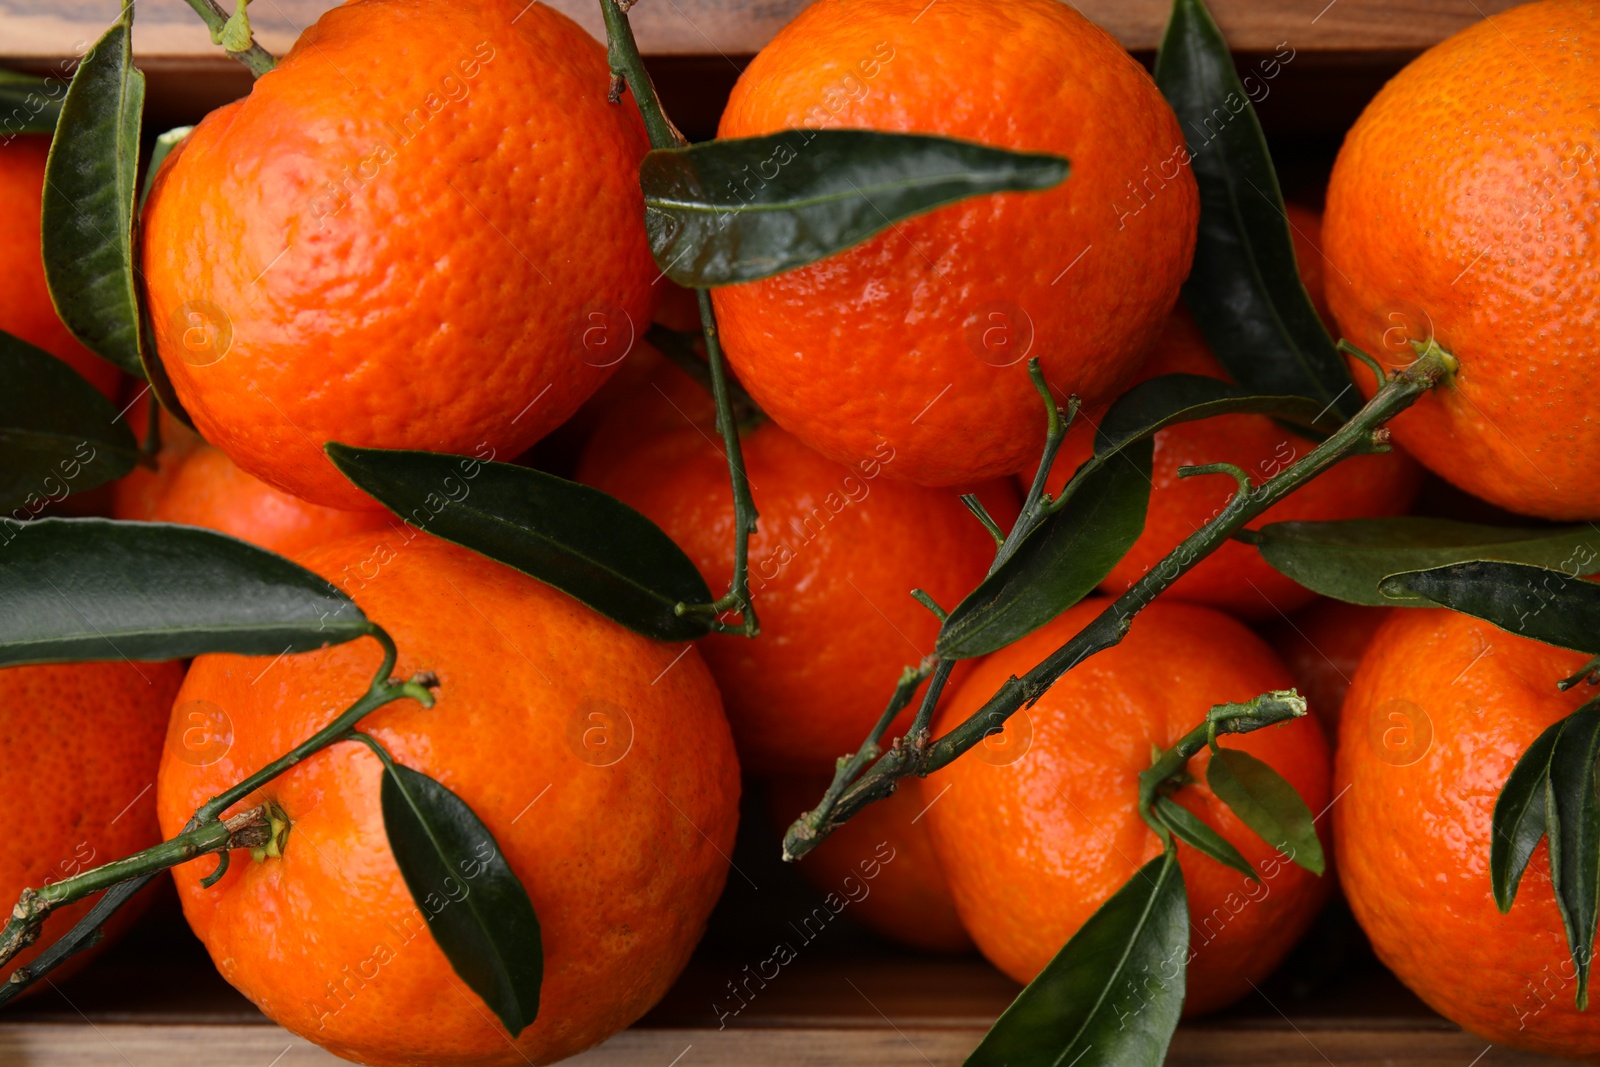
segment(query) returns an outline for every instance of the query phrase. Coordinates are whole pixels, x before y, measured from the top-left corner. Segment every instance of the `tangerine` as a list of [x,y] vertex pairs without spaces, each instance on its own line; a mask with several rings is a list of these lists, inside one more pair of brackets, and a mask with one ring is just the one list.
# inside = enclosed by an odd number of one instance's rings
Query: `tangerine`
[[618,357],[650,323],[655,270],[646,241],[637,167],[648,146],[635,108],[606,103],[609,70],[602,45],[548,5],[499,0],[465,5],[444,0],[355,0],[325,13],[247,96],[212,113],[166,158],[146,204],[142,258],[159,356],[197,429],[247,472],[285,491],[324,506],[375,509],[376,503],[344,479],[320,450],[329,439],[373,447],[516,455],[561,423],[607,378]]
[[1113,38],[1068,5],[1049,0],[943,0],[817,0],[777,34],[742,73],[720,122],[719,137],[751,137],[790,128],[864,128],[938,135],[1071,159],[1072,176],[1054,190],[974,198],[901,222],[845,252],[771,278],[716,289],[713,294],[727,356],[756,401],[784,428],[830,459],[848,464],[888,446],[898,458],[888,477],[941,486],[967,484],[1016,472],[1038,456],[1046,415],[1027,373],[1026,357],[1037,355],[1051,383],[1093,405],[1106,403],[1128,382],[1159,330],[1191,265],[1198,215],[1198,195],[1178,120],[1147,73]]
[[[225,978],[284,1027],[346,1058],[377,1065],[546,1063],[574,1054],[626,1027],[661,997],[688,959],[724,883],[738,815],[739,771],[716,689],[698,654],[639,637],[533,578],[423,534],[407,544],[396,533],[368,533],[344,537],[305,553],[303,564],[342,585],[399,646],[398,675],[432,670],[439,679],[435,708],[402,699],[366,716],[362,726],[402,764],[435,778],[471,806],[526,889],[541,923],[545,969],[538,1018],[514,1040],[460,981],[434,940],[392,857],[379,802],[381,764],[367,747],[343,742],[303,760],[239,807],[270,797],[291,820],[281,857],[256,863],[241,854],[210,890],[198,884],[216,863],[209,859],[173,870],[185,914]],[[371,642],[356,642],[284,658],[201,655],[177,699],[216,707],[231,725],[229,744],[205,764],[164,754],[158,794],[163,829],[174,834],[199,804],[306,739],[366,691],[381,654]]]
[[[1029,982],[1104,901],[1163,849],[1159,839],[1137,812],[1138,775],[1150,766],[1153,749],[1169,749],[1219,702],[1242,701],[1292,684],[1287,669],[1263,641],[1228,615],[1197,605],[1158,600],[1141,612],[1125,640],[1070,670],[1031,707],[1015,712],[1000,731],[925,781],[928,794],[947,790],[924,817],[965,927],[987,959],[1019,982]],[[1178,849],[1191,918],[1186,1015],[1213,1011],[1247,993],[1279,964],[1314,918],[1330,887],[1253,833],[1205,785],[1206,749],[1188,764],[1193,780],[1172,797],[1233,844],[1263,877],[1259,883],[1180,842]],[[983,660],[944,706],[935,734],[945,733],[976,711],[1010,676],[1020,676],[1096,617],[1111,601],[1097,597],[1081,602],[1038,631]],[[1242,750],[1268,763],[1292,784],[1314,813],[1329,803],[1329,756],[1323,734],[1314,722],[1298,718],[1275,728],[1221,738],[1223,747]]]
[[[1590,0],[1543,0],[1486,18],[1423,53],[1385,86],[1350,129],[1333,170],[1327,195],[1326,250],[1338,269],[1330,274],[1329,300],[1345,335],[1391,368],[1412,362],[1420,345],[1435,341],[1459,361],[1459,369],[1391,423],[1395,439],[1432,471],[1464,490],[1513,512],[1556,519],[1600,518],[1600,426],[1589,416],[1598,377],[1588,356],[1600,345],[1600,221],[1600,148],[1594,125],[1600,106],[1600,8]],[[1355,380],[1369,395],[1374,388],[1371,373],[1358,369]]]

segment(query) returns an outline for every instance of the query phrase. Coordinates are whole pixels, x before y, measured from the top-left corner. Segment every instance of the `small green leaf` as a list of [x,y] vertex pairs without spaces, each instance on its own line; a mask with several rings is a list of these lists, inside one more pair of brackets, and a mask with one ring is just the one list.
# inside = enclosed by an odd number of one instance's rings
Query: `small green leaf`
[[952,611],[942,627],[935,647],[940,656],[953,659],[976,657],[1000,649],[1044,625],[1088,594],[1109,574],[1142,533],[1150,495],[1153,445],[1146,439],[1121,449],[1118,462],[1100,465],[1085,476],[1063,508],[1053,513],[1018,546],[1015,552]]
[[1534,850],[1546,833],[1546,794],[1551,760],[1557,741],[1569,720],[1563,719],[1542,732],[1516,764],[1501,790],[1493,813],[1490,865],[1491,882],[1496,903],[1502,913],[1508,912],[1513,904],[1522,876]]
[[62,360],[0,330],[0,510],[19,518],[36,513],[46,504],[92,488],[127,473],[139,458],[135,439],[110,402]]
[[0,518],[0,666],[92,660],[167,660],[214,652],[267,655],[311,650],[373,633],[375,628],[351,600],[323,579],[277,555],[219,533],[195,527],[98,519],[44,519],[21,523]]
[[1591,653],[1600,653],[1600,586],[1566,571],[1503,561],[1475,561],[1389,575],[1380,584],[1380,592],[1417,597],[1490,622],[1509,632],[1556,646]]
[[140,195],[139,204],[141,211],[148,198],[151,187],[163,163],[171,153],[193,130],[194,126],[180,126],[159,134],[156,138],[147,165],[146,175]]
[[1268,764],[1243,751],[1215,746],[1208,764],[1207,781],[1212,793],[1226,804],[1245,824],[1268,844],[1287,855],[1297,864],[1319,876],[1325,872],[1325,859],[1312,814],[1293,786]]
[[433,936],[454,970],[493,1010],[513,1038],[534,1021],[538,1012],[544,961],[540,925],[525,888],[504,857],[491,832],[460,797],[427,775],[389,762],[383,775],[380,797],[387,836],[398,867]]
[[1259,874],[1238,850],[1211,827],[1188,810],[1166,796],[1157,794],[1152,805],[1152,812],[1156,819],[1180,840],[1220,863],[1256,881],[1261,882]]
[[807,129],[651,151],[639,169],[650,245],[659,267],[682,286],[705,288],[754,280],[816,262],[866,239],[898,221],[965,198],[1001,192],[1043,190],[1066,179],[1069,162],[1057,156],[1022,153],[934,136],[847,129]]
[[1160,1067],[1176,1027],[1184,998],[1189,939],[1189,917],[1183,878],[1173,848],[1148,863],[1100,907],[1002,1014],[963,1067]]
[[1202,0],[1176,0],[1154,67],[1154,78],[1177,115],[1188,139],[1187,157],[1200,191],[1201,211],[1193,268],[1183,290],[1184,300],[1220,360],[1238,382],[1257,393],[1310,396],[1348,418],[1360,408],[1359,395],[1300,278],[1280,188],[1261,126],[1225,41]]
[[123,18],[111,27],[80,64],[67,91],[46,166],[42,213],[44,267],[52,299],[62,320],[81,342],[131,374],[143,376],[140,348],[140,315],[135,283],[133,234],[140,124],[145,92],[144,75],[132,65],[131,26],[134,4],[125,6]]
[[0,140],[19,134],[49,134],[55,130],[62,106],[65,86],[57,77],[43,78],[11,71],[0,69]]
[[1506,560],[1558,568],[1575,576],[1600,570],[1600,532],[1590,525],[1535,529],[1487,526],[1434,518],[1399,517],[1395,518],[1272,523],[1258,530],[1258,549],[1269,564],[1298,583],[1324,596],[1370,606],[1434,606],[1425,599],[1394,599],[1379,592],[1379,583],[1387,576],[1401,572],[1424,570],[1472,560]]
[[1600,752],[1600,706],[1593,702],[1569,716],[1554,744],[1546,783],[1546,799],[1551,877],[1576,971],[1576,1006],[1581,1010],[1587,1007],[1589,977],[1600,912],[1600,799],[1596,792],[1596,759]]
[[709,589],[690,558],[662,531],[643,515],[599,490],[529,468],[439,453],[366,449],[329,442],[325,452],[350,480],[412,525],[508,565],[552,585],[631,630],[663,640],[689,640],[708,633],[707,617],[675,613],[677,603],[704,604],[711,600]]

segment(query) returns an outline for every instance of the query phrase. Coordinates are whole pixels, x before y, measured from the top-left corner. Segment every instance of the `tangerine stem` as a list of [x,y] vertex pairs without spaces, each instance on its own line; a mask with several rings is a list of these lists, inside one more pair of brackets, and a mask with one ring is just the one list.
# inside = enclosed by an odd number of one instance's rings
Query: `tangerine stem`
[[[276,60],[273,56],[252,39],[247,48],[241,51],[225,50],[227,55],[247,67],[256,79],[275,68]],[[219,40],[230,17],[214,0],[185,0],[206,24],[214,40]]]
[[1094,620],[1021,677],[1011,676],[978,710],[947,734],[926,745],[897,745],[881,756],[865,775],[837,796],[834,804],[823,803],[794,823],[785,836],[784,854],[789,860],[802,856],[861,808],[893,793],[900,777],[928,774],[951,763],[1018,710],[1037,701],[1063,674],[1090,657],[1119,643],[1131,628],[1133,618],[1157,596],[1256,517],[1307,482],[1349,457],[1368,453],[1383,425],[1452,373],[1455,361],[1446,353],[1429,349],[1409,366],[1393,374],[1357,414],[1306,455],[1257,487],[1245,483],[1220,513],[1188,537],[1101,612]]

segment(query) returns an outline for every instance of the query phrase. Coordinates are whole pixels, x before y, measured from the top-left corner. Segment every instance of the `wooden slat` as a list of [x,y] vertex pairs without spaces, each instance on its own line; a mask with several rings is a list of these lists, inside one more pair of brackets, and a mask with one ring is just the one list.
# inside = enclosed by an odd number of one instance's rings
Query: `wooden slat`
[[[1284,44],[1298,52],[1419,50],[1484,17],[1515,5],[1514,0],[1213,0],[1209,4],[1236,51],[1272,52]],[[645,51],[656,55],[752,55],[804,6],[808,0],[641,0],[634,13],[635,30]],[[0,0],[0,60],[50,60],[77,54],[101,33],[120,8],[120,0]],[[140,0],[135,30],[136,52],[149,57],[200,57],[219,64],[226,62],[184,0]],[[1077,6],[1133,50],[1152,50],[1157,45],[1170,7],[1168,0],[1078,0]],[[296,34],[331,5],[325,0],[259,0],[251,6],[252,21],[264,46],[278,54],[287,49]],[[552,5],[577,19],[598,36],[601,31],[597,0],[551,0]]]
[[[982,1037],[982,1029],[895,1026],[885,1023],[871,1029],[631,1029],[568,1063],[577,1067],[750,1067],[956,1067]],[[0,1064],[60,1067],[170,1067],[175,1064],[204,1064],[215,1067],[326,1067],[345,1062],[270,1025],[23,1024],[0,1025]],[[1498,1067],[1559,1067],[1560,1061],[1492,1046],[1471,1035],[1459,1032],[1287,1028],[1260,1032],[1184,1027],[1176,1036],[1166,1067],[1231,1067],[1250,1063],[1289,1067],[1462,1067],[1481,1061]]]

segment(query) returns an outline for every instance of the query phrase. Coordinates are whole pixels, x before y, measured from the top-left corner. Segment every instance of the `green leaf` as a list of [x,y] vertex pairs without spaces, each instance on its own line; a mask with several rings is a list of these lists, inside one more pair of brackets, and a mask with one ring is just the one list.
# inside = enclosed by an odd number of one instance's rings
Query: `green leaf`
[[688,556],[648,518],[599,490],[528,468],[439,453],[366,449],[329,442],[325,452],[350,480],[412,525],[515,568],[569,594],[609,618],[637,632],[663,640],[689,640],[708,633],[708,617],[675,613],[677,603],[704,604],[713,599],[705,582]]
[[148,198],[152,184],[166,158],[193,130],[194,126],[180,126],[159,134],[156,138],[147,165],[145,178],[139,200],[141,212]]
[[1201,0],[1176,0],[1154,67],[1154,78],[1177,115],[1188,140],[1187,159],[1198,185],[1202,205],[1193,267],[1182,293],[1211,347],[1234,379],[1255,392],[1313,397],[1348,418],[1360,408],[1360,397],[1300,278],[1281,192],[1263,132],[1225,40]]
[[1000,649],[1049,622],[1093,590],[1121,560],[1143,531],[1151,486],[1153,445],[1147,440],[1122,448],[1119,462],[1100,465],[1085,475],[1069,500],[1028,535],[1011,555],[950,613],[942,627],[935,647],[940,656],[952,659],[977,657]]
[[48,502],[61,500],[71,493],[85,491],[127,473],[139,458],[135,439],[110,402],[62,360],[0,330],[0,510],[19,518],[37,512]]
[[1324,596],[1370,606],[1434,606],[1425,600],[1389,598],[1379,591],[1379,583],[1388,575],[1474,560],[1506,560],[1559,568],[1570,574],[1588,574],[1600,569],[1600,534],[1590,525],[1535,529],[1487,526],[1434,518],[1399,517],[1318,522],[1289,522],[1269,524],[1258,530],[1258,549],[1270,565],[1298,583]]
[[98,519],[45,519],[22,523],[0,519],[0,666],[93,660],[168,660],[212,652],[270,655],[315,649],[373,633],[375,628],[351,600],[323,579],[277,555],[219,533],[195,527]]
[[505,859],[490,831],[462,799],[428,775],[388,762],[379,794],[389,843],[399,869],[434,938],[458,975],[486,1002],[514,1038],[536,1019],[543,971],[541,928],[526,890]]
[[25,134],[52,133],[55,129],[62,107],[63,85],[58,78],[43,78],[11,71],[0,69],[0,139],[9,139],[12,135]]
[[1417,597],[1490,622],[1508,632],[1564,648],[1600,654],[1600,586],[1566,571],[1504,561],[1474,561],[1390,575],[1380,583],[1380,592]]
[[1600,799],[1596,793],[1596,758],[1600,751],[1600,707],[1593,702],[1569,716],[1553,747],[1546,784],[1546,812],[1552,882],[1576,971],[1576,1006],[1581,1010],[1587,1006],[1589,976],[1600,911]]
[[1513,903],[1523,874],[1534,850],[1546,833],[1546,792],[1551,760],[1557,741],[1569,720],[1563,719],[1545,730],[1525,752],[1508,777],[1497,800],[1493,815],[1490,863],[1491,882],[1496,903],[1502,913],[1508,912]]
[[1135,441],[1146,439],[1168,426],[1228,414],[1264,414],[1317,430],[1337,429],[1337,422],[1328,422],[1328,406],[1300,396],[1260,396],[1227,382],[1199,375],[1173,374],[1149,379],[1131,388],[1112,404],[1096,429],[1093,460],[1081,466],[1060,495],[1070,497],[1085,477]]
[[144,100],[144,77],[131,63],[131,23],[134,5],[127,4],[123,18],[106,32],[80,64],[68,89],[46,167],[42,214],[44,268],[53,302],[63,322],[84,345],[133,375],[143,376],[132,242],[140,125]]
[[1183,1007],[1189,938],[1189,919],[1185,889],[1175,850],[1170,849],[1147,864],[1098,909],[998,1019],[974,1052],[964,1061],[965,1067],[1160,1067]]
[[1166,796],[1156,795],[1152,807],[1152,812],[1158,822],[1180,840],[1220,863],[1260,883],[1260,875],[1238,850],[1211,827],[1188,810]]
[[1069,162],[1057,156],[1022,153],[934,136],[847,129],[786,131],[755,138],[718,140],[685,147],[653,150],[639,169],[651,249],[660,268],[682,286],[706,288],[754,280],[816,262],[866,239],[898,221],[965,198],[999,192],[1043,190],[1066,179]]
[[1319,876],[1325,872],[1325,859],[1312,814],[1296,790],[1268,764],[1243,751],[1214,746],[1208,766],[1207,781],[1212,793],[1221,800],[1253,831],[1271,846],[1286,854],[1297,864]]

